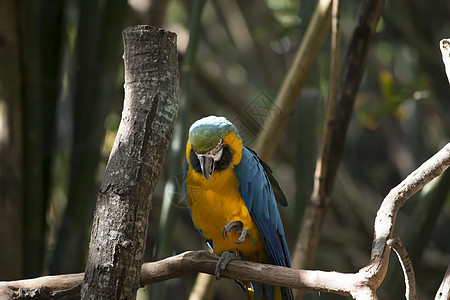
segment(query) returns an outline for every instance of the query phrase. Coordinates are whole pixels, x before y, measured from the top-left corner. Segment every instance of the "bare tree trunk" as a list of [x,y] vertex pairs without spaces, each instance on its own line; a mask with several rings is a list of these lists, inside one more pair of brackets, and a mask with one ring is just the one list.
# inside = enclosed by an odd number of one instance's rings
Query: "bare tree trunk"
[[148,217],[151,206],[151,198],[166,153],[168,149],[178,108],[178,84],[179,78],[177,58],[176,35],[172,33],[149,26],[135,26],[123,31],[125,71],[125,97],[122,118],[115,142],[108,163],[104,179],[98,195],[96,210],[94,217],[89,254],[82,291],[82,299],[132,299],[136,297],[146,238]]

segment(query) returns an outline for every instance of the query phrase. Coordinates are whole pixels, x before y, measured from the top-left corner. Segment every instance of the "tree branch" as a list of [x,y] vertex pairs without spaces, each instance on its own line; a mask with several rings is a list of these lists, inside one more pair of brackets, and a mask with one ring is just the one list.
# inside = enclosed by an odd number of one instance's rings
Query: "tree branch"
[[[440,286],[436,295],[435,300],[437,300],[450,299],[450,263],[449,265],[444,276],[444,278]],[[442,55],[443,62],[445,66],[446,75],[450,84],[450,39],[442,39],[440,42],[440,48]]]
[[[331,272],[304,270],[296,270],[278,266],[262,264],[246,261],[231,261],[227,266],[222,277],[226,278],[248,280],[268,284],[285,286],[293,288],[308,289],[323,292],[328,292],[332,291],[337,294],[349,296],[354,285],[362,279],[361,274],[347,274],[335,272]],[[190,251],[155,262],[144,263],[141,268],[140,285],[153,284],[167,280],[182,277],[191,273],[200,272],[213,275],[219,257],[207,251]],[[52,297],[57,298],[75,296],[80,291],[84,273],[49,276],[33,279],[5,282],[0,282],[0,296],[9,295],[4,292],[9,290],[10,299],[21,299],[40,296],[46,298]]]
[[80,295],[81,287],[84,277],[84,273],[78,273],[76,274],[69,274],[49,276],[45,276],[37,278],[4,282],[0,282],[0,299],[43,299],[71,297],[75,297]]
[[409,198],[425,186],[425,185],[445,171],[450,165],[450,142],[437,153],[425,162],[398,185],[390,191],[379,208],[375,221],[375,233],[374,243],[372,247],[371,259],[373,260],[378,257],[381,257],[386,247],[386,243],[388,239],[392,238],[392,234],[396,217],[398,211],[404,204],[408,198]]
[[449,265],[444,276],[444,278],[439,288],[435,297],[435,300],[446,300],[450,299],[450,263]]
[[409,255],[399,238],[395,238],[387,241],[387,245],[391,247],[397,255],[398,257],[404,273],[405,286],[406,286],[405,296],[407,300],[417,300],[415,277],[413,266]]
[[327,109],[326,120],[326,128],[323,139],[321,152],[319,158],[317,159],[314,180],[314,187],[311,199],[312,203],[318,201],[317,205],[322,205],[319,203],[329,196],[326,188],[326,184],[328,176],[328,170],[327,166],[324,162],[329,161],[330,154],[332,153],[332,134],[336,116],[334,113],[335,109],[336,97],[338,86],[339,57],[340,49],[340,0],[332,0],[332,28],[331,47],[330,64],[329,85]]
[[[323,162],[329,162],[329,158],[332,153],[332,136],[334,123],[336,118],[334,113],[338,86],[339,61],[340,47],[340,0],[332,0],[332,28],[329,81],[329,85],[325,132],[323,137],[321,151],[316,163],[314,179],[313,191],[306,211],[303,225],[307,224],[312,226],[302,226],[302,231],[298,238],[298,242],[293,257],[293,267],[298,268],[308,268],[309,266],[303,264],[303,259],[306,258],[312,263],[316,248],[320,238],[320,230],[323,218],[318,215],[325,215],[321,213],[325,211],[329,201],[329,191],[326,189],[329,177],[334,178],[334,174],[328,174],[329,166]],[[303,291],[295,291],[295,298],[300,299],[304,298]],[[316,212],[315,216],[311,219],[312,213]],[[303,248],[297,247],[301,244]],[[312,203],[314,207],[311,207]]]
[[[384,278],[388,265],[390,251],[386,251],[387,242],[391,237],[396,214],[406,200],[423,187],[434,178],[438,176],[450,166],[450,142],[436,154],[428,160],[389,193],[383,202],[377,214],[375,222],[375,237],[373,243],[372,258],[368,265],[361,269],[356,273],[345,273],[305,270],[298,270],[277,266],[262,264],[246,261],[231,261],[225,269],[223,277],[228,278],[246,280],[272,285],[285,286],[296,289],[305,289],[342,295],[351,296],[355,299],[376,299],[376,291]],[[163,260],[142,264],[140,276],[140,285],[151,284],[174,278],[178,278],[191,273],[201,272],[214,275],[218,257],[206,251],[189,251]],[[66,275],[49,276],[33,279],[5,282],[0,282],[0,299],[58,298],[78,295],[83,278],[83,274],[70,274]],[[448,273],[444,282],[448,282]]]
[[450,83],[450,39],[442,39],[440,42],[440,49],[442,54],[442,58],[444,63],[445,69],[449,83]]

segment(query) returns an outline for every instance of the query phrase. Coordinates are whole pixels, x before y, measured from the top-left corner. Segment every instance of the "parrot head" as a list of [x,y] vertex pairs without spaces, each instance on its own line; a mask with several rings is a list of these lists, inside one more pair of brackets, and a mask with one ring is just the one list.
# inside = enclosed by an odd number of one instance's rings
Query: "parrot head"
[[[197,162],[202,173],[208,181],[216,168],[220,165],[219,170],[228,167],[233,158],[233,153],[237,151],[242,151],[242,145],[237,128],[229,121],[225,117],[208,116],[193,123],[189,131],[189,140],[191,148],[191,153],[188,154],[190,159],[191,165],[196,169]],[[237,144],[232,141],[237,139],[238,141],[236,149],[229,149],[232,148],[236,148],[229,144]]]

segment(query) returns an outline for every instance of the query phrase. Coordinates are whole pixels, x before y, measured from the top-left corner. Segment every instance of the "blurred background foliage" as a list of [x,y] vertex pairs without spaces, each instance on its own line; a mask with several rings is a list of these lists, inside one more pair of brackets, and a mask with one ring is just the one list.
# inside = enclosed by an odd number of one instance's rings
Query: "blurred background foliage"
[[[198,118],[212,114],[225,116],[238,126],[247,145],[252,146],[268,112],[280,86],[304,35],[317,1],[291,0],[189,0],[108,0],[44,0],[32,1],[1,0],[0,5],[0,215],[0,280],[6,280],[83,271],[90,237],[90,225],[97,191],[120,120],[123,97],[123,72],[121,32],[127,25],[138,24],[156,25],[177,33],[182,75],[182,107],[176,140],[158,184],[149,221],[146,261],[204,247],[199,235],[192,225],[181,188],[182,154],[189,125]],[[401,0],[386,2],[368,57],[367,65],[347,137],[343,160],[340,167],[314,267],[318,269],[355,272],[369,261],[375,213],[384,196],[408,174],[449,141],[450,132],[450,90],[441,59],[438,42],[450,34],[450,2],[443,0],[428,1]],[[290,201],[289,209],[281,209],[290,248],[294,246],[305,204],[311,193],[315,162],[323,130],[328,84],[330,41],[328,37],[320,52],[276,153],[269,163]],[[398,216],[396,230],[410,254],[415,269],[420,297],[431,298],[437,290],[450,259],[450,175],[448,171],[407,202]],[[196,276],[192,275],[154,287],[148,287],[139,293],[139,297],[158,299],[188,299]],[[379,293],[380,299],[401,299],[404,288],[399,264],[393,254],[387,277]],[[359,1],[342,1],[342,63],[353,30]],[[220,280],[214,299],[244,298],[243,294],[231,280]],[[338,296],[308,293],[307,299],[334,299]]]

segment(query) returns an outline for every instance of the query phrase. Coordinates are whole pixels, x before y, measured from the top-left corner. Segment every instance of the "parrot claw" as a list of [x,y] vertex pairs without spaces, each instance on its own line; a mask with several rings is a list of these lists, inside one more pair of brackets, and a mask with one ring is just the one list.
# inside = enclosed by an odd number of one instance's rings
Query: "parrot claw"
[[239,244],[240,244],[245,241],[246,236],[247,236],[248,231],[249,230],[245,229],[241,231],[241,234],[237,242],[235,240],[234,243]]
[[224,251],[221,255],[216,266],[215,273],[216,278],[217,280],[221,279],[223,272],[230,261],[235,260],[239,260],[241,259],[239,255],[234,251],[230,252]]
[[225,225],[222,231],[222,235],[224,239],[227,238],[228,238],[228,232],[235,230],[239,233],[240,233],[240,237],[239,237],[238,241],[234,241],[234,243],[239,244],[245,241],[245,239],[248,233],[248,231],[247,229],[243,229],[243,223],[240,221],[232,221]]

